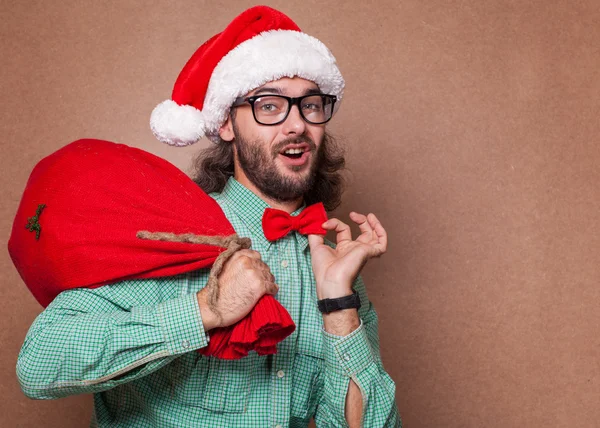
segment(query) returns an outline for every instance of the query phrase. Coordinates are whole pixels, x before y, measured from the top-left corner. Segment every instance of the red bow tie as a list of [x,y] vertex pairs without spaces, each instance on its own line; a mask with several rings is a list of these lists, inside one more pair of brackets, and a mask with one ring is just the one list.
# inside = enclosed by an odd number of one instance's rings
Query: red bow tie
[[281,210],[270,208],[266,208],[262,219],[262,224],[265,237],[270,241],[275,241],[287,235],[290,231],[295,230],[302,234],[316,234],[325,235],[327,231],[320,226],[328,220],[326,212],[322,203],[317,203],[307,207],[297,216],[292,216],[286,212]]

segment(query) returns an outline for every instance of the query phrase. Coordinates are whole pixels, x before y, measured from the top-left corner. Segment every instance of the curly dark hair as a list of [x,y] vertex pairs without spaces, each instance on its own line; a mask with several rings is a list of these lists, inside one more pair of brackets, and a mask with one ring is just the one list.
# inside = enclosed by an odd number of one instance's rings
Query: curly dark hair
[[[346,181],[342,173],[345,167],[344,148],[330,134],[326,132],[318,154],[315,184],[304,196],[304,202],[308,205],[322,201],[327,211],[332,211],[341,204],[341,198],[345,189]],[[221,192],[229,178],[234,175],[234,164],[233,143],[221,140],[198,153],[192,163],[192,179],[205,193]]]

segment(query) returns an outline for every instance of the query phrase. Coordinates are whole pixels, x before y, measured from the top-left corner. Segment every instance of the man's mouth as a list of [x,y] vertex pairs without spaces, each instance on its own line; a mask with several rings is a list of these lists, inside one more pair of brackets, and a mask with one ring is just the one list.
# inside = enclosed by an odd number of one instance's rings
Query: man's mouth
[[282,154],[287,157],[294,159],[298,159],[299,158],[303,155],[304,151],[299,149],[291,149],[287,151],[286,151],[283,153]]
[[288,145],[279,153],[282,155],[287,157],[291,159],[297,159],[302,158],[303,154],[310,151],[310,146],[305,143],[300,144],[294,144]]
[[306,163],[311,153],[311,149],[309,145],[305,143],[300,144],[294,144],[286,146],[279,154],[282,156],[282,161],[286,164],[294,166],[302,165]]

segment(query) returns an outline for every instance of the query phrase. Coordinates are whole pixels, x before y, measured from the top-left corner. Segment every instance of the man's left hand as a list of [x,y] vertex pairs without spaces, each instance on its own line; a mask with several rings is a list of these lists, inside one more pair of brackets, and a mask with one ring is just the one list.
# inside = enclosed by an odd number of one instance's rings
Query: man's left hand
[[335,230],[337,234],[337,245],[335,249],[325,244],[323,236],[311,234],[308,238],[310,247],[313,271],[317,282],[317,293],[318,299],[329,298],[336,298],[352,294],[352,284],[368,260],[374,257],[378,257],[385,253],[387,248],[387,233],[375,215],[371,213],[366,216],[352,211],[349,217],[360,227],[361,235],[353,241],[350,226],[335,218],[330,219],[321,226],[327,230]]

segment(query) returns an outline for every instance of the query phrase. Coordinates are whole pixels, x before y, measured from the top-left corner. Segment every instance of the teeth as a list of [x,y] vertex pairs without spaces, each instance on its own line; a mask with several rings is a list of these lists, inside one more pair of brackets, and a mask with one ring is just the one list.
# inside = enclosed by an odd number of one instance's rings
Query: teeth
[[289,154],[300,154],[304,152],[304,150],[302,149],[289,149],[284,152],[284,153]]

